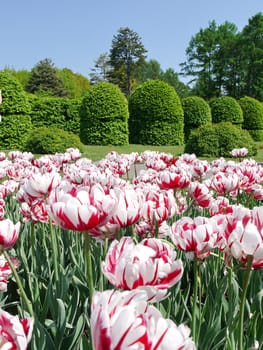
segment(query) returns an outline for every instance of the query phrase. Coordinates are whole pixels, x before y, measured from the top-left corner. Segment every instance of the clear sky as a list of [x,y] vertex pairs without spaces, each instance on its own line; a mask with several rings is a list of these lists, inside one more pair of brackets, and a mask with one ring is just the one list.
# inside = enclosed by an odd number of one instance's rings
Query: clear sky
[[162,69],[172,68],[179,73],[179,64],[186,60],[185,51],[191,38],[202,28],[208,27],[210,21],[215,20],[218,25],[228,21],[234,23],[240,31],[247,24],[249,19],[259,12],[263,12],[263,0],[118,0],[0,0],[0,69],[7,67],[17,70],[25,69],[30,70],[41,60],[47,58],[51,59],[55,66],[61,69],[66,67],[89,78],[90,71],[100,54],[109,52],[113,37],[121,27],[128,27],[139,35],[147,52],[147,60],[154,59],[160,63]]

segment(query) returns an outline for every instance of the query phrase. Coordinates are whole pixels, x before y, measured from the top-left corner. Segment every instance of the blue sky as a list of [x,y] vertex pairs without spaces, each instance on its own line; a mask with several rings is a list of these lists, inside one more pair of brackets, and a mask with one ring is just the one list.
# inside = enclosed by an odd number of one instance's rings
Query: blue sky
[[62,68],[66,67],[89,78],[90,71],[99,55],[109,51],[113,37],[121,27],[128,27],[138,33],[147,52],[147,60],[154,59],[160,63],[162,69],[172,68],[179,73],[179,64],[186,60],[185,51],[191,38],[202,28],[206,28],[211,20],[215,20],[218,25],[228,21],[234,23],[240,31],[256,13],[263,12],[263,0],[120,0],[25,0],[7,0],[1,1],[0,10],[0,69],[8,68],[31,70],[41,59],[50,58],[57,68]]

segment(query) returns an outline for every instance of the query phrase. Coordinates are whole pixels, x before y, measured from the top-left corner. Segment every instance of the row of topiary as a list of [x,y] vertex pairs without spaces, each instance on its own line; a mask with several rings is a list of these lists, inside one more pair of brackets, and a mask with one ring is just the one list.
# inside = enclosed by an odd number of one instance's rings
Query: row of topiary
[[263,104],[259,101],[251,97],[246,96],[237,101],[237,100],[229,96],[223,96],[211,99],[211,101],[207,102],[200,97],[194,96],[183,98],[182,103],[184,111],[184,128],[186,139],[188,138],[192,129],[196,129],[206,123],[211,123],[229,122],[244,129],[248,130],[255,141],[263,141]]
[[[100,83],[91,87],[86,95],[80,99],[65,99],[61,98],[28,96],[17,81],[5,72],[0,72],[0,88],[3,94],[3,101],[0,107],[2,118],[0,130],[0,149],[22,149],[37,153],[49,153],[62,152],[68,147],[83,148],[82,144],[113,145],[122,145],[130,143],[153,145],[182,145],[186,142],[186,151],[199,155],[223,155],[222,151],[228,152],[228,143],[233,148],[247,146],[251,155],[255,153],[255,146],[251,134],[256,141],[262,140],[263,120],[263,106],[260,102],[249,97],[245,97],[238,101],[230,97],[224,96],[212,99],[209,103],[199,97],[195,96],[184,98],[181,102],[173,87],[155,79],[142,84],[135,89],[128,101],[117,86],[109,83]],[[214,138],[219,134],[224,136],[224,141]],[[242,127],[251,133],[243,132]],[[221,128],[217,124],[223,122]],[[229,142],[225,141],[228,134]]]

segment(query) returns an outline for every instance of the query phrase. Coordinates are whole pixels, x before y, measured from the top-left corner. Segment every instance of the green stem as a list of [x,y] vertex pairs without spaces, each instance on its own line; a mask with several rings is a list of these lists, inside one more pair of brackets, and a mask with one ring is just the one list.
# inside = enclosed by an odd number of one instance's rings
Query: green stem
[[10,267],[12,271],[14,277],[16,281],[22,300],[23,300],[26,307],[27,312],[33,317],[34,315],[32,305],[26,294],[21,282],[21,281],[18,275],[16,268],[13,263],[7,252],[8,251],[3,251],[4,256]]
[[192,314],[192,328],[191,326],[192,337],[195,343],[197,344],[196,329],[196,311],[198,295],[198,277],[199,279],[198,270],[198,260],[195,253],[194,260],[194,278],[193,295]]
[[84,232],[84,244],[85,250],[84,248],[85,255],[84,259],[86,264],[86,268],[87,280],[89,289],[90,303],[91,304],[94,288],[93,284],[93,280],[92,261],[91,253],[90,240],[91,238],[88,232]]
[[32,260],[32,271],[36,271],[36,243],[35,234],[34,225],[35,225],[32,221],[31,224],[31,230],[30,234],[31,238],[31,250],[32,258],[31,256]]
[[234,336],[232,331],[233,327],[232,325],[233,319],[233,302],[234,304],[233,295],[233,267],[232,260],[231,260],[228,267],[228,318],[227,335],[228,343],[233,345],[235,343],[234,340]]
[[49,220],[49,225],[51,238],[51,242],[53,254],[52,253],[53,257],[54,270],[55,278],[55,282],[57,283],[59,279],[58,266],[58,257],[57,242],[55,234],[53,225],[52,224],[51,220]]
[[251,273],[251,269],[253,260],[253,256],[251,255],[249,255],[247,259],[247,266],[243,288],[241,296],[240,305],[239,321],[238,334],[238,350],[244,350],[243,343],[244,320],[244,312],[246,300],[246,296],[250,278]]

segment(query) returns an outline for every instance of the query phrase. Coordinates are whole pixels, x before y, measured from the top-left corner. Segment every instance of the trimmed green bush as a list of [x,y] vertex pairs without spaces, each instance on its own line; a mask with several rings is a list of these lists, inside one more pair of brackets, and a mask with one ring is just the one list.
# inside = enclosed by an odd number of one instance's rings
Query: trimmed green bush
[[128,105],[126,97],[116,85],[108,82],[101,82],[91,87],[83,98],[80,110],[80,139],[84,144],[97,145],[128,145]]
[[0,147],[3,149],[21,149],[25,144],[32,128],[32,125],[30,115],[30,105],[28,101],[27,96],[21,85],[11,73],[7,71],[0,71],[0,89],[2,93],[2,104],[0,104],[0,113],[1,117],[0,128]]
[[237,100],[232,97],[228,96],[222,96],[217,98],[213,98],[210,102],[210,106],[212,115],[212,122],[215,123],[226,122],[230,122],[241,127],[243,122],[243,113],[241,108]]
[[22,86],[10,72],[6,71],[0,71],[0,89],[2,92],[2,104],[0,104],[0,115],[19,115],[28,114],[30,111],[30,105],[28,101],[27,96]]
[[80,109],[82,101],[82,99],[78,98],[74,99],[63,99],[62,103],[63,105],[63,111],[65,120],[64,129],[77,135],[80,135]]
[[31,117],[32,123],[36,128],[43,127],[56,127],[79,135],[80,129],[80,120],[79,111],[82,99],[72,99],[53,97],[49,97],[35,96],[31,95],[29,99],[31,106]]
[[20,115],[8,115],[2,116],[2,119],[0,123],[0,148],[5,150],[10,149],[23,149],[27,141],[29,136],[32,129],[31,119],[29,115]]
[[244,129],[248,130],[255,141],[263,141],[262,133],[258,131],[263,129],[263,107],[262,103],[255,99],[251,97],[247,96],[240,98],[239,103],[243,111],[244,120],[243,123],[243,129]]
[[196,129],[192,130],[187,141],[185,145],[185,152],[190,154],[194,153],[197,156],[208,157],[218,157],[219,141],[215,126],[209,123],[203,125]]
[[69,148],[77,148],[84,153],[85,147],[81,142],[78,136],[72,133],[70,133],[64,130],[52,127],[46,128],[48,127],[43,127],[39,128],[35,128],[32,132],[24,148],[24,151],[30,151],[36,154],[48,154],[63,153]]
[[48,126],[60,128],[60,129],[64,129],[65,121],[64,111],[63,104],[63,99],[58,97],[49,97],[35,96],[31,96],[30,100],[31,106],[31,117],[32,123],[35,128],[44,127],[48,127]]
[[245,130],[228,122],[221,122],[223,123],[211,124],[206,124],[191,132],[188,140],[185,146],[185,153],[193,153],[200,157],[230,157],[230,153],[232,149],[237,148],[241,148],[246,147],[248,150],[248,156],[256,155],[257,151],[257,147],[250,134]]
[[219,140],[219,145],[218,156],[229,157],[231,150],[235,148],[241,148],[246,147],[248,150],[248,156],[254,156],[257,152],[257,147],[251,136],[247,130],[244,130],[228,122],[223,122],[221,123],[215,124],[215,129],[217,133]]
[[134,90],[129,99],[129,111],[130,115],[129,120],[129,131],[130,143],[150,145],[182,145],[184,142],[184,126],[183,111],[180,99],[173,87],[163,81],[155,80],[150,80],[140,85]]
[[195,96],[188,96],[190,97],[183,98],[182,101],[182,105],[184,113],[184,131],[185,139],[189,138],[190,132],[194,129],[195,129],[204,124],[210,123],[212,122],[212,118],[211,111],[209,104],[201,97]]

